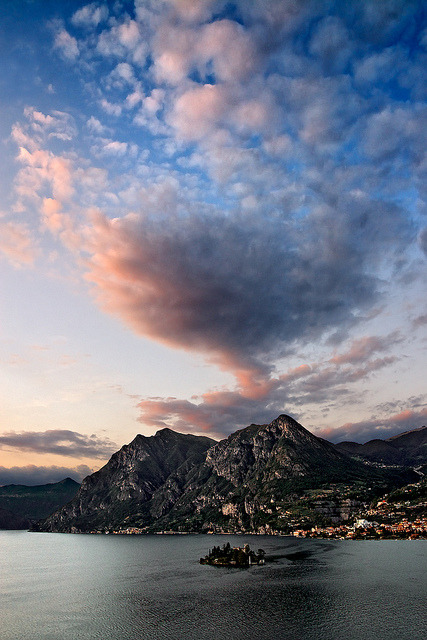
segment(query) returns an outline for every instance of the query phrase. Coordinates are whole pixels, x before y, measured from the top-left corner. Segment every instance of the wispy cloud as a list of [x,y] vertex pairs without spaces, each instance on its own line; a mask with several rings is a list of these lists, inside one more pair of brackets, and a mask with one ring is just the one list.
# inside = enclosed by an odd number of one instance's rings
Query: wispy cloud
[[13,265],[19,267],[32,265],[37,255],[38,251],[37,245],[29,228],[25,223],[19,223],[11,221],[4,221],[0,219],[0,253]]
[[[347,354],[337,361],[333,358],[324,362],[306,363],[277,376],[250,372],[246,376],[242,371],[238,380],[240,385],[234,390],[220,390],[207,392],[190,400],[182,400],[175,398],[145,398],[137,405],[141,411],[139,420],[144,424],[159,428],[167,426],[182,431],[211,432],[221,438],[237,429],[253,422],[262,423],[268,422],[281,413],[290,412],[298,418],[302,416],[311,421],[305,410],[305,406],[323,406],[334,399],[342,403],[346,401],[360,399],[361,391],[355,391],[353,387],[355,382],[367,382],[374,373],[397,362],[395,356],[373,357],[375,353],[388,351],[393,348],[396,337],[393,333],[388,338],[382,339],[372,336],[356,342]],[[364,344],[363,350],[356,349]]]

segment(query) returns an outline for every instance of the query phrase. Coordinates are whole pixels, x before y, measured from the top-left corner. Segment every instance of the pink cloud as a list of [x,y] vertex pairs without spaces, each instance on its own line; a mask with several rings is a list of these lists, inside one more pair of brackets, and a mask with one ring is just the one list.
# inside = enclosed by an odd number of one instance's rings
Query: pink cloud
[[211,14],[211,7],[217,4],[217,0],[199,0],[195,3],[194,0],[166,0],[183,20],[190,22],[207,19]]
[[38,252],[35,242],[28,227],[22,223],[0,221],[0,252],[15,266],[25,266],[32,265]]
[[[207,84],[194,86],[186,91],[175,101],[172,112],[169,116],[169,122],[176,130],[178,136],[187,140],[200,140],[212,153],[233,153],[233,148],[229,149],[220,139],[223,128],[229,128],[233,131],[241,133],[272,133],[275,129],[277,122],[277,108],[269,93],[265,91],[261,98],[247,99],[244,94],[240,95],[235,88],[220,84],[213,85]],[[236,148],[234,151],[241,161],[242,150]]]
[[[222,437],[252,422],[262,423],[270,420],[282,412],[295,414],[295,407],[321,406],[330,401],[331,397],[352,399],[357,403],[351,384],[359,380],[367,380],[374,372],[395,362],[395,358],[389,357],[370,360],[368,354],[362,366],[356,367],[346,361],[332,365],[330,360],[323,363],[303,364],[276,377],[269,374],[268,369],[244,368],[224,352],[218,360],[221,366],[233,372],[236,379],[236,388],[232,390],[213,390],[194,397],[191,401],[169,398],[144,399],[138,406],[141,410],[140,421],[150,426],[162,427],[167,426],[181,431],[210,432]],[[340,431],[330,430],[322,430],[322,437],[338,438]],[[356,434],[360,426],[362,434],[366,431],[365,427],[371,429],[372,423],[358,423],[354,429]],[[410,419],[413,415],[407,412],[400,419]],[[356,363],[360,365],[362,361],[360,356]]]
[[205,84],[205,85],[195,87],[189,90],[179,97],[174,106],[174,110],[170,120],[180,136],[189,140],[199,139],[205,136],[213,130],[220,120],[226,109],[228,96],[226,89],[218,85]]
[[159,81],[176,85],[183,81],[188,74],[194,62],[194,48],[197,36],[196,32],[181,25],[178,27],[172,24],[164,24],[157,32],[153,42],[154,52],[154,72],[156,77]]
[[238,24],[229,20],[220,20],[207,25],[203,28],[197,40],[196,54],[198,59],[206,63],[212,60],[214,72],[218,81],[233,82],[241,82],[249,78],[254,72],[258,64],[258,57],[256,48],[251,36]]
[[44,215],[43,220],[45,224],[52,232],[56,233],[60,231],[63,227],[64,223],[64,218],[61,212],[62,206],[61,202],[52,198],[43,198],[42,211]]
[[389,349],[402,340],[396,332],[383,337],[375,336],[368,336],[355,340],[351,345],[349,351],[339,355],[336,355],[330,359],[330,363],[337,365],[348,363],[354,364],[366,361],[370,357],[375,353],[379,351],[384,351]]
[[128,58],[137,65],[143,66],[146,61],[146,57],[148,49],[146,40],[140,23],[131,19],[126,15],[125,20],[121,22],[112,20],[112,26],[102,31],[97,41],[96,48],[97,52],[106,57]]
[[197,71],[203,79],[210,75],[214,74],[216,83],[241,83],[249,79],[253,80],[253,75],[259,65],[260,60],[255,43],[250,33],[239,24],[230,20],[225,19],[201,26],[190,26],[172,22],[163,24],[158,30],[154,39],[154,66],[156,79],[175,85],[181,83],[193,71]]
[[36,149],[31,152],[21,146],[18,157],[18,161],[25,167],[19,171],[15,183],[17,192],[22,198],[31,199],[38,198],[38,194],[42,191],[44,186],[50,186],[53,198],[62,201],[68,201],[74,193],[72,164],[71,160],[58,156],[54,156],[49,152],[42,149]]

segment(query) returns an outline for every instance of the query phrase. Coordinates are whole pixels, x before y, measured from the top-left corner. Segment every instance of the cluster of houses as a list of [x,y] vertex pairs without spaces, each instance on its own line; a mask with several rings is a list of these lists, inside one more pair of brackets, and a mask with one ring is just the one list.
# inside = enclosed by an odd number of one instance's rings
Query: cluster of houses
[[292,535],[297,537],[324,538],[355,539],[427,539],[427,517],[421,517],[411,521],[404,519],[396,523],[388,524],[373,522],[363,519],[356,520],[355,524],[351,526],[347,525],[324,527],[314,527],[309,530],[299,529],[293,531]]

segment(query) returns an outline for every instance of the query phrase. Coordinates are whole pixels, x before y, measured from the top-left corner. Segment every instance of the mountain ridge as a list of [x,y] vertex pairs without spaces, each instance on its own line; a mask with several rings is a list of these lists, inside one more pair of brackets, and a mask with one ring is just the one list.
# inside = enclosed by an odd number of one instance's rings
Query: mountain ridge
[[315,436],[292,418],[283,414],[268,424],[247,426],[218,442],[206,437],[179,433],[166,428],[149,437],[139,435],[113,455],[104,467],[84,480],[75,498],[36,527],[41,531],[73,531],[77,532],[134,529],[150,532],[165,530],[189,531],[227,530],[232,531],[265,532],[267,527],[279,527],[287,502],[307,491],[335,484],[370,483],[382,490],[392,482],[397,486],[415,476],[407,472],[384,470],[350,457],[325,440]]
[[50,515],[72,499],[75,495],[80,485],[71,478],[66,478],[58,482],[32,486],[17,484],[4,485],[0,487],[0,507],[3,511],[0,521],[0,529],[25,529],[35,522]]
[[384,440],[380,439],[374,439],[362,444],[350,441],[344,441],[335,445],[338,450],[352,456],[360,457],[370,461],[386,464],[393,464],[405,466],[414,466],[427,464],[427,427],[424,426],[419,428],[401,433]]

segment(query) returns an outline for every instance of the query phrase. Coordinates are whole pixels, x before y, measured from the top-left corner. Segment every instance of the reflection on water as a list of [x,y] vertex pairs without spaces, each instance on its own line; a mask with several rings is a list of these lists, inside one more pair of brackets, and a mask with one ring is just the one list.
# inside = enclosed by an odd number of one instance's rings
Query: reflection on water
[[[320,541],[254,536],[149,536],[135,537],[34,534],[23,532],[0,532],[1,628],[0,637],[5,640],[160,640],[247,639],[336,640],[341,637],[350,640],[413,640],[427,634],[424,609],[427,594],[426,577],[426,541]],[[246,570],[217,568],[199,564],[198,560],[214,545],[221,545],[226,541],[240,546],[247,541],[253,549],[264,548],[272,562]]]

